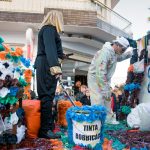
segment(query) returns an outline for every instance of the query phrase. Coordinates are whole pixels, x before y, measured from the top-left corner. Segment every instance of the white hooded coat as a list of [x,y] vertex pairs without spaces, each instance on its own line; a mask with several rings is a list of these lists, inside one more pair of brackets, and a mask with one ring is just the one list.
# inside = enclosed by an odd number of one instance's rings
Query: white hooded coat
[[118,62],[122,61],[131,57],[131,52],[127,52],[122,54],[123,55],[117,55],[114,50],[111,44],[112,43],[106,42],[101,50],[98,51],[95,55],[92,61],[88,71],[88,86],[90,90],[91,104],[92,105],[102,105],[107,107],[110,112],[111,107],[110,106],[110,99],[111,95],[110,86],[111,79],[115,71],[116,66],[117,62]]

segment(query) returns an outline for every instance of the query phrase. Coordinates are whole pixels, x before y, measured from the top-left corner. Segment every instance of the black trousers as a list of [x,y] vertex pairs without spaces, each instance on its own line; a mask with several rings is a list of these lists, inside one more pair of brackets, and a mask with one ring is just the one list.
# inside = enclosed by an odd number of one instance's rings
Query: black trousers
[[39,56],[36,60],[36,68],[37,84],[37,88],[38,96],[41,101],[41,126],[40,131],[43,132],[47,132],[49,130],[53,130],[54,128],[54,119],[52,115],[53,100],[55,95],[55,92],[57,84],[57,80],[54,75],[53,77],[50,73],[50,72],[47,60],[45,56]]

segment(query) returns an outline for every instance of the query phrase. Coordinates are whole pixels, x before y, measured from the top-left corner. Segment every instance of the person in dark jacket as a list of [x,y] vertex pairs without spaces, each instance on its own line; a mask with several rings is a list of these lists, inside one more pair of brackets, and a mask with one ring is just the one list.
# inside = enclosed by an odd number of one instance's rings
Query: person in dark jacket
[[76,101],[80,101],[83,96],[85,95],[87,87],[86,85],[81,85],[80,90],[75,96]]
[[86,89],[85,95],[81,98],[80,103],[81,101],[82,105],[89,105],[90,107],[91,103],[90,97],[90,93],[89,89]]
[[54,11],[50,11],[44,19],[40,28],[40,30],[38,36],[38,48],[37,55],[35,63],[36,72],[37,80],[37,89],[38,97],[41,101],[41,127],[39,133],[39,137],[42,138],[57,138],[61,137],[57,135],[52,132],[54,128],[54,121],[52,115],[52,111],[53,101],[57,84],[57,79],[60,75],[61,73],[61,69],[59,61],[59,59],[63,59],[64,56],[60,37],[58,33],[62,31],[63,29],[63,18],[61,13],[53,10]]

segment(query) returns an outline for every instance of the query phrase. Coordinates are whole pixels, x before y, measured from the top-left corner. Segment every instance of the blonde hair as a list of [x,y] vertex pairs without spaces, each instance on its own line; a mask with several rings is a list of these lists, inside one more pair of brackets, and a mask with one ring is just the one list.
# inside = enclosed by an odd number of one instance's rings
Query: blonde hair
[[49,12],[48,12],[46,16],[40,26],[40,30],[44,25],[52,25],[56,27],[58,33],[64,31],[63,24],[64,26],[63,17],[63,16],[61,12],[59,11],[53,10]]

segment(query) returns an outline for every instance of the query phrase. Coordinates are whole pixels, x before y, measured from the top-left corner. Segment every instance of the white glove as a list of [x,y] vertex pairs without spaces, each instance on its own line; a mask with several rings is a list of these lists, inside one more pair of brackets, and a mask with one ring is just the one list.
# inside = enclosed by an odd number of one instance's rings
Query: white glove
[[57,75],[60,74],[58,75],[62,74],[62,70],[61,70],[60,66],[54,66],[50,68],[50,71],[52,75]]
[[144,72],[144,59],[142,59],[142,60],[134,63],[133,66],[134,68],[133,72],[136,73],[140,73]]
[[136,48],[130,47],[128,48],[127,48],[126,52],[130,53],[131,57],[133,54],[133,50]]

